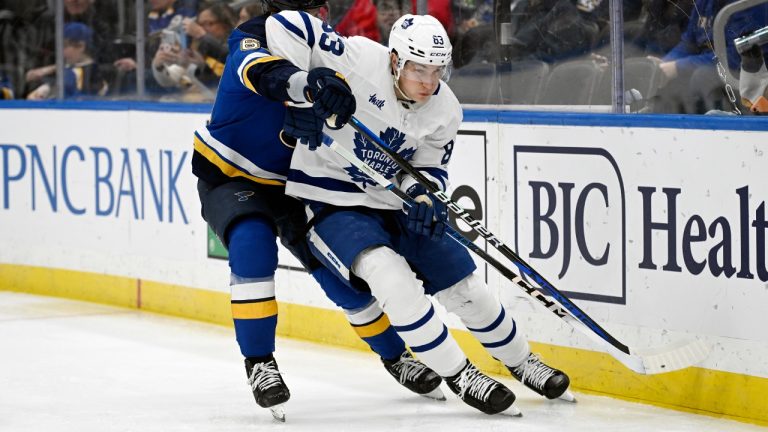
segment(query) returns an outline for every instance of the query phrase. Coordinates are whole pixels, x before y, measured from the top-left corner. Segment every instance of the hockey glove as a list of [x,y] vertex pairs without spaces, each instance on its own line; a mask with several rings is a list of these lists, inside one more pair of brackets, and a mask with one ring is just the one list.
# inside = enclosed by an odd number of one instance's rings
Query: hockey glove
[[431,195],[427,193],[426,188],[420,184],[414,184],[405,192],[416,201],[408,208],[403,207],[407,214],[407,228],[412,231],[420,235],[428,236],[433,240],[441,239],[445,235],[446,224],[448,220],[448,214],[446,205]]
[[322,144],[324,119],[317,116],[312,108],[298,108],[290,106],[286,109],[283,128],[284,132],[288,135],[298,139],[303,144],[308,145],[309,150],[313,151]]
[[335,117],[328,125],[333,129],[339,129],[347,123],[356,110],[356,100],[343,75],[329,68],[319,67],[309,71],[307,78],[307,85],[304,90],[306,99],[312,103],[316,114],[324,119]]

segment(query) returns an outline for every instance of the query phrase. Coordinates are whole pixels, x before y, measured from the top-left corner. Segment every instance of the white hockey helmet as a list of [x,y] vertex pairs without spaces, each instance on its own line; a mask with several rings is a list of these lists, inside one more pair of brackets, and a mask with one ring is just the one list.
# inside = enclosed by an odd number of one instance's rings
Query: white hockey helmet
[[395,78],[398,78],[407,61],[427,65],[444,66],[446,75],[450,69],[452,46],[446,31],[441,23],[431,15],[416,15],[406,14],[398,19],[393,25],[389,37],[389,43],[390,52],[396,52],[398,57]]

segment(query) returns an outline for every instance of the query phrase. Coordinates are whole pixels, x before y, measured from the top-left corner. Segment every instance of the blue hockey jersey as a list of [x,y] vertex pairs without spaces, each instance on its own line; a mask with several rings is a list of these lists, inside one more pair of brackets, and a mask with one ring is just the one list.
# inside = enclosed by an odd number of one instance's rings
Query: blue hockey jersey
[[207,182],[216,185],[235,177],[245,178],[258,183],[274,185],[284,185],[288,171],[294,146],[280,139],[285,109],[283,101],[290,101],[287,91],[287,79],[299,69],[289,62],[273,55],[268,50],[264,27],[266,16],[260,16],[246,22],[233,31],[228,40],[229,50],[210,120],[206,126],[196,130],[194,139],[193,174]]

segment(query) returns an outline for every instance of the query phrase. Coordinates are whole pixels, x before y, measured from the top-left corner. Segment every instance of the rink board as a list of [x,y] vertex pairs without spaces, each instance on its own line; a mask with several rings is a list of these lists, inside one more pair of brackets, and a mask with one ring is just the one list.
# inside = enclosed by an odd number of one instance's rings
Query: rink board
[[[745,119],[669,116],[642,117],[467,111],[451,162],[452,196],[620,340],[634,347],[657,346],[695,335],[713,346],[713,354],[699,367],[655,377],[639,376],[627,370],[551,316],[517,299],[522,292],[479,262],[492,290],[513,310],[519,325],[536,342],[535,349],[569,372],[577,389],[760,423],[768,422],[768,367],[763,360],[768,354],[767,319],[760,306],[768,303],[768,276],[765,271],[765,213],[768,134],[766,123]],[[205,122],[207,107],[132,104],[20,105],[0,111],[0,289],[39,293],[133,307],[230,325],[226,261],[215,257],[218,253],[199,214],[194,179],[190,172],[191,132]],[[281,251],[281,269],[277,278],[281,334],[365,349],[339,313],[291,257]],[[501,373],[500,368],[471,340],[454,317],[445,317],[464,347],[487,371]]]

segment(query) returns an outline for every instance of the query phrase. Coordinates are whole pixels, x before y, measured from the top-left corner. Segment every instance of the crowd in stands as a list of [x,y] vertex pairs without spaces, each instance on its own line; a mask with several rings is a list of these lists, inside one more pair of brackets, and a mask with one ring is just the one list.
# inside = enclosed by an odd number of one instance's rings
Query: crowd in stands
[[[134,5],[132,1],[102,0],[64,0],[64,94],[66,98],[135,98],[137,73],[143,74],[147,99],[202,102],[212,101],[228,50],[227,36],[239,23],[265,12],[261,0],[147,0],[145,7],[145,71],[137,71]],[[609,0],[427,0],[427,12],[442,21],[454,44],[454,68],[459,74],[465,66],[479,63],[497,65],[536,61],[552,66],[575,60],[590,60],[607,71],[611,58]],[[733,15],[726,27],[727,59],[715,58],[712,47],[714,18],[723,7],[739,0],[623,0],[625,56],[651,60],[660,74],[659,90],[647,104],[651,112],[702,113],[712,109],[729,110],[719,67],[729,69],[737,77],[741,70],[741,57],[734,47],[733,39],[768,25],[768,2]],[[0,0],[0,98],[39,100],[54,98],[57,94],[55,43],[55,15],[52,0]],[[386,45],[391,25],[404,13],[415,13],[415,1],[391,0],[329,0],[325,18],[342,36],[363,35]],[[760,48],[764,57],[768,51],[767,45]]]

